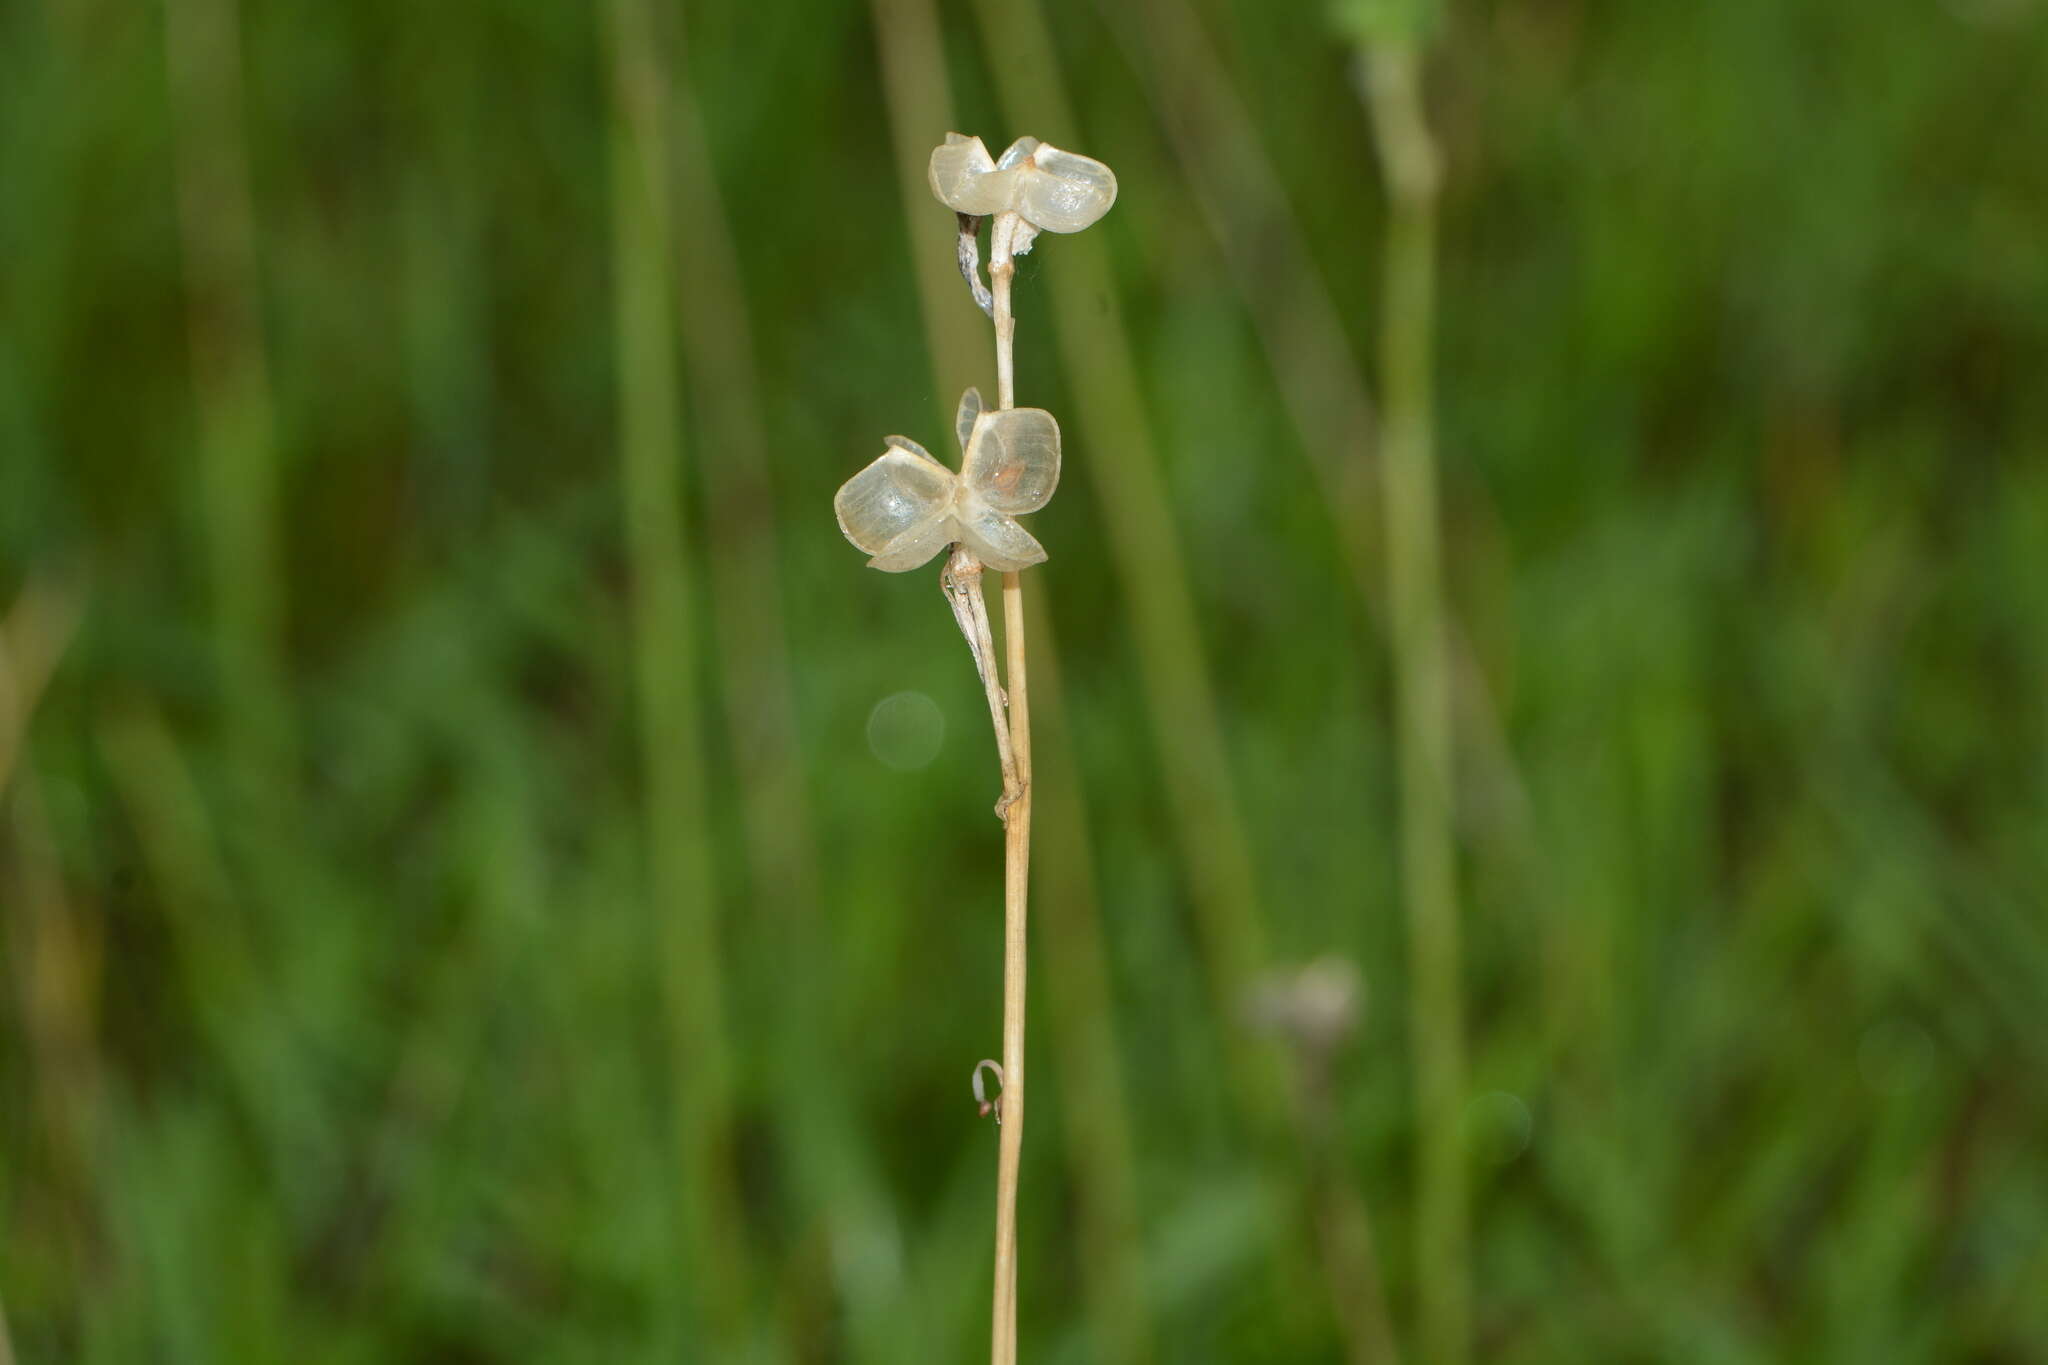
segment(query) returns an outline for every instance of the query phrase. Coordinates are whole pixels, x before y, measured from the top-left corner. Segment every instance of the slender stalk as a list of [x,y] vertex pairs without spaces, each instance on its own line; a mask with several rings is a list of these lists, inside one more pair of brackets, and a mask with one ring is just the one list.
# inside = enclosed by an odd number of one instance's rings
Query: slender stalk
[[1460,1365],[1470,1350],[1466,1175],[1461,1130],[1466,1081],[1460,981],[1460,948],[1452,822],[1452,748],[1448,654],[1440,578],[1437,490],[1431,403],[1438,157],[1423,116],[1418,53],[1411,39],[1387,39],[1367,47],[1361,77],[1389,202],[1381,328],[1383,510],[1395,668],[1404,891],[1410,930],[1411,1041],[1418,1094],[1417,1280],[1419,1357],[1443,1365]]
[[[1055,339],[1072,388],[1082,435],[1090,447],[1117,455],[1084,461],[1110,531],[1106,539],[1128,607],[1137,662],[1164,777],[1163,797],[1177,837],[1190,898],[1195,906],[1216,1018],[1236,1018],[1243,996],[1267,958],[1254,859],[1236,800],[1220,712],[1206,661],[1189,576],[1142,398],[1135,358],[1104,243],[1085,232],[1060,241],[1060,270],[1048,271]],[[1044,14],[1036,4],[977,0],[975,7],[1004,111],[1057,144],[1077,130]],[[1222,1043],[1239,1106],[1263,1138],[1283,1132],[1285,1098],[1272,1065],[1248,1035],[1230,1029]]]
[[[1105,540],[1128,613],[1132,644],[1162,777],[1160,794],[1177,843],[1215,1020],[1234,1020],[1267,958],[1257,870],[1246,825],[1238,809],[1229,751],[1183,552],[1106,246],[1099,235],[1084,233],[1059,241],[1060,269],[1047,272],[1055,342],[1072,391],[1081,436],[1091,448],[1117,455],[1083,461],[1108,529]],[[974,8],[1002,110],[1058,145],[1080,133],[1046,15],[1038,0],[975,0]],[[1288,1101],[1272,1058],[1245,1029],[1221,1028],[1218,1049],[1234,1103],[1258,1151],[1270,1198],[1282,1198],[1280,1164],[1289,1141]],[[1293,1289],[1313,1274],[1300,1238],[1282,1236],[1267,1247],[1275,1291],[1297,1318],[1304,1317]]]
[[1026,669],[1024,604],[1019,573],[1004,574],[1003,595],[1011,735],[1019,789],[1006,814],[1003,1062],[1004,1066],[1004,1112],[999,1153],[997,1259],[999,1276],[1007,1260],[1008,1282],[1002,1293],[1004,1350],[999,1359],[1007,1365],[1016,1361],[1016,1205],[1020,1171],[1024,1107],[1027,946],[1027,901],[1032,805],[1029,697]]
[[[984,566],[965,545],[955,544],[941,575],[942,589],[969,646],[988,699],[1005,788],[996,810],[1005,825],[1005,926],[1002,1087],[997,1113],[1000,1133],[991,1322],[991,1365],[1010,1365],[1016,1357],[1016,1210],[1024,1110],[1024,1032],[1030,808],[1030,735],[1023,596],[1018,572],[1003,575],[1007,693],[997,669],[982,584]],[[992,282],[1000,409],[1014,408],[1014,317],[1011,307],[1015,243],[1025,226],[1016,214],[996,214],[991,231],[990,277]]]
[[1014,214],[1000,214],[991,228],[991,248],[989,270],[994,303],[993,319],[996,337],[996,353],[998,373],[999,409],[1014,408],[1014,343],[1015,319],[1012,304],[1012,287],[1015,271],[1013,247],[1019,220]]
[[[1095,869],[1088,844],[1088,822],[1070,735],[1060,728],[1057,650],[1043,592],[1028,602],[1041,736],[1050,786],[1061,798],[1034,816],[1034,833],[1047,862],[1038,872],[1041,888],[1040,950],[1050,955],[1045,979],[1050,996],[1054,1070],[1068,1097],[1059,1109],[1068,1126],[1067,1152],[1076,1191],[1076,1233],[1083,1269],[1083,1300],[1105,1365],[1144,1365],[1152,1359],[1132,1147],[1132,1122],[1120,1067]],[[932,130],[955,126],[937,17],[930,0],[871,0],[935,392],[948,400],[970,383],[977,314],[961,302],[959,277],[950,266],[955,224],[933,213],[925,172]]]
[[[1013,1365],[1016,1359],[1017,1203],[1025,1106],[1025,1024],[1027,953],[1027,903],[1031,815],[1031,744],[1024,608],[1020,574],[1008,571],[1002,582],[1009,736],[1014,792],[1005,796],[1003,1063],[1002,1120],[1000,1128],[991,1361],[996,1365]],[[1012,214],[1000,214],[992,227],[990,260],[1000,409],[1014,408],[1014,316],[1011,297],[1015,270],[1012,245],[1019,220]]]

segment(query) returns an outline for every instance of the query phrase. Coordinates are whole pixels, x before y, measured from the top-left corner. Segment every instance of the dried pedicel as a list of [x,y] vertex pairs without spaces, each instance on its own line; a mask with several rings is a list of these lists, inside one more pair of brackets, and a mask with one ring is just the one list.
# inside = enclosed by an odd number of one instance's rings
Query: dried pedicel
[[868,565],[891,573],[919,568],[951,543],[962,542],[989,568],[1009,573],[1046,560],[1045,549],[1013,519],[1045,507],[1058,483],[1061,435],[1052,414],[1036,408],[985,411],[978,391],[970,388],[962,397],[955,429],[965,451],[959,474],[934,459],[924,447],[900,435],[886,438],[889,449],[839,488],[834,505],[840,527],[850,542],[872,556]]

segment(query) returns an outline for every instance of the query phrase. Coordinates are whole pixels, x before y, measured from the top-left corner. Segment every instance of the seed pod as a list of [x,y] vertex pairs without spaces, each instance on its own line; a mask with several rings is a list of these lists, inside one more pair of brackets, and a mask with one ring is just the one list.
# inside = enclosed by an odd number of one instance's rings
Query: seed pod
[[992,510],[1014,516],[1035,512],[1047,504],[1056,488],[1060,469],[1060,432],[1054,419],[1046,410],[1025,408],[980,413],[974,420],[966,447],[962,475],[971,490]]
[[1094,223],[1113,205],[1118,188],[1114,174],[1104,163],[1041,143],[1033,137],[1020,138],[998,159],[991,158],[981,139],[948,132],[946,143],[934,150],[929,165],[929,182],[936,197],[958,213],[980,216],[1012,211],[1037,228],[1062,233],[1078,232]]
[[1011,573],[1047,559],[1046,551],[1014,518],[1043,508],[1056,489],[1060,465],[1060,435],[1056,421],[1043,409],[984,410],[977,390],[964,393],[955,423],[966,450],[959,475],[936,461],[918,444],[898,435],[887,438],[888,450],[840,487],[834,503],[839,525],[849,541],[872,556],[868,565],[890,573],[919,568],[952,542],[964,543],[989,568]]

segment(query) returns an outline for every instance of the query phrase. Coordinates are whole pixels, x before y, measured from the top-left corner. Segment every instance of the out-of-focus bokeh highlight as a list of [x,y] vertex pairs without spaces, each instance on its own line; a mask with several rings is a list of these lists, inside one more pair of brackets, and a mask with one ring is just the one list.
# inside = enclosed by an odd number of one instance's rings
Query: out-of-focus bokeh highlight
[[[960,388],[994,385],[989,331],[954,269],[952,217],[922,189],[922,159],[947,131],[1045,138],[1113,165],[1121,199],[1087,234],[1043,237],[1018,272],[1018,400],[1061,416],[1066,478],[1032,528],[1038,799],[1020,1321],[1034,1363],[1420,1361],[1461,1334],[1485,1362],[2024,1362],[2048,1359],[2048,17],[2041,2],[1450,0],[1427,31],[1427,119],[1443,155],[1434,326],[1466,1073],[1455,1131],[1419,1116],[1384,540],[1377,365],[1388,204],[1345,15],[1266,0],[601,0],[16,0],[0,12],[0,1355],[27,1362],[965,1362],[986,1346],[996,1134],[969,1092],[974,1062],[999,1052],[1001,841],[987,710],[936,576],[871,574],[833,526],[831,493],[898,431],[944,453]],[[1419,1226],[1417,1171],[1449,1145],[1470,1192],[1462,1242]]]

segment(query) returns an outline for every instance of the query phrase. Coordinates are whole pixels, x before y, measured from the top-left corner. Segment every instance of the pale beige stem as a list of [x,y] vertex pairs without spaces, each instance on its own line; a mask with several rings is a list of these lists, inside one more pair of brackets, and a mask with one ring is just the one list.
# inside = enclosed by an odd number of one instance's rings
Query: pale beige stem
[[[966,546],[954,545],[942,575],[942,589],[971,650],[988,699],[1004,782],[1004,793],[995,810],[1005,823],[1005,948],[998,1185],[991,1318],[991,1365],[1014,1365],[1016,1358],[1017,1206],[1024,1107],[1024,1057],[1027,895],[1030,825],[1030,739],[1023,599],[1019,574],[1007,571],[1003,579],[1007,692],[995,668],[993,643],[981,584],[984,567]],[[991,231],[990,276],[993,294],[1000,409],[1014,409],[1014,317],[1010,306],[1017,238],[1033,230],[1012,212],[996,215]]]
[[1024,606],[1019,573],[1004,573],[1003,598],[1012,749],[1016,766],[1017,792],[1006,813],[1005,866],[1005,935],[1002,1121],[999,1158],[996,1280],[1004,1319],[999,1323],[1001,1365],[1016,1365],[1016,1205],[1020,1171],[1024,1108],[1028,873],[1032,805],[1029,700],[1026,666]]
[[[1105,539],[1128,603],[1133,647],[1163,770],[1162,795],[1178,837],[1218,1018],[1232,1018],[1267,957],[1254,858],[1236,803],[1231,765],[1180,538],[1146,413],[1133,344],[1123,321],[1114,274],[1102,239],[1083,233],[1059,240],[1059,270],[1047,273],[1054,336],[1073,390],[1080,438],[1096,450],[1116,449],[1117,458],[1083,461],[1113,535]],[[1003,110],[1059,143],[1081,130],[1061,84],[1050,26],[1038,5],[1015,0],[975,0]],[[1262,1139],[1280,1132],[1286,1100],[1271,1062],[1246,1031],[1224,1031],[1225,1072]]]
[[[993,641],[982,587],[983,565],[969,549],[956,543],[942,572],[942,590],[968,643],[988,700],[1005,789],[995,809],[1005,823],[1005,957],[998,1187],[991,1321],[991,1365],[1014,1365],[1016,1357],[1016,1210],[1024,1103],[1024,1027],[1026,951],[1026,902],[1030,823],[1028,694],[1025,678],[1025,635],[1019,574],[1004,573],[1003,589],[1008,690],[995,665]],[[1010,303],[1014,273],[1013,246],[1022,222],[1013,213],[997,214],[991,233],[990,275],[993,288],[1000,409],[1014,408],[1013,350],[1014,324]]]
[[[1066,1146],[1076,1187],[1076,1228],[1084,1301],[1103,1365],[1150,1365],[1154,1358],[1144,1283],[1130,1116],[1120,1066],[1095,874],[1087,843],[1088,819],[1081,799],[1071,740],[1051,728],[1059,713],[1055,643],[1042,594],[1028,608],[1042,731],[1048,739],[1048,779],[1064,801],[1049,803],[1044,830],[1049,863],[1043,871],[1039,952],[1050,952],[1051,1042],[1060,1064],[1048,1074],[1073,1088],[1060,1110],[1073,1127]],[[973,371],[979,311],[961,305],[955,223],[932,211],[926,172],[931,132],[954,125],[938,16],[931,0],[870,0],[877,38],[935,394],[950,397],[976,381]]]
[[[992,1294],[991,1365],[1016,1365],[1017,1207],[1025,1101],[1025,1041],[1026,925],[1031,801],[1030,774],[1030,736],[1023,600],[1018,573],[1004,574],[1003,591],[1008,697],[1008,726],[1015,790],[1006,797],[1002,1125],[1000,1129],[994,1281]],[[1021,222],[1014,214],[1002,213],[992,223],[989,271],[994,303],[999,409],[1014,408],[1014,317],[1010,299],[1015,270],[1013,247]]]
[[1011,287],[1015,271],[1013,245],[1021,220],[1013,213],[997,214],[992,226],[989,270],[994,302],[994,324],[996,336],[999,398],[999,409],[1014,408],[1014,342],[1015,320],[1011,307]]

